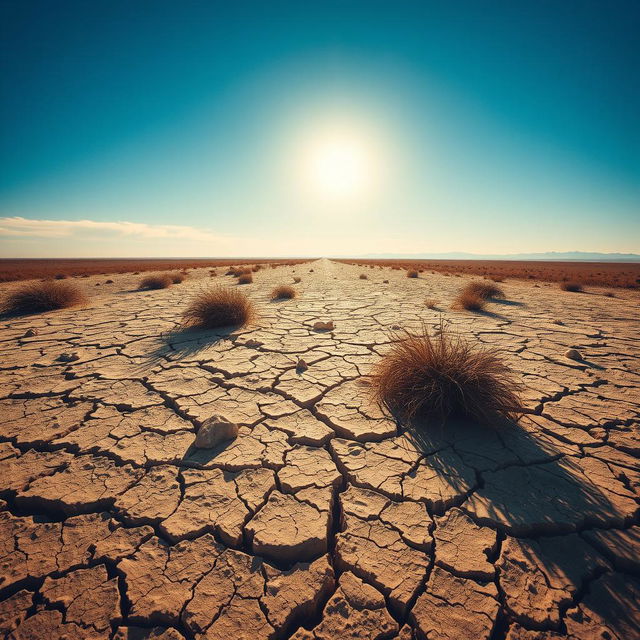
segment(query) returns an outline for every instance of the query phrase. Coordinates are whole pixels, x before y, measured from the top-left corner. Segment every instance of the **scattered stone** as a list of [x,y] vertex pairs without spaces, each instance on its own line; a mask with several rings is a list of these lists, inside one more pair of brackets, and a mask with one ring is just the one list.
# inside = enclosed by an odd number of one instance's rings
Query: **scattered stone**
[[64,352],[66,353],[62,353],[58,356],[57,360],[61,362],[72,362],[76,361],[80,359],[80,355],[76,352]]
[[296,366],[296,371],[299,373],[306,371],[309,367],[309,365],[302,358],[298,358],[298,360]]
[[238,425],[228,420],[220,415],[214,415],[203,422],[198,431],[194,443],[197,448],[212,448],[223,442],[237,438],[238,432]]
[[565,357],[572,360],[579,361],[583,360],[583,358],[580,352],[576,349],[571,348],[573,349],[569,349],[564,353]]
[[334,330],[334,321],[316,321],[313,325],[313,331],[330,331]]
[[23,334],[22,338],[29,338],[38,335],[38,331],[36,329],[30,328]]

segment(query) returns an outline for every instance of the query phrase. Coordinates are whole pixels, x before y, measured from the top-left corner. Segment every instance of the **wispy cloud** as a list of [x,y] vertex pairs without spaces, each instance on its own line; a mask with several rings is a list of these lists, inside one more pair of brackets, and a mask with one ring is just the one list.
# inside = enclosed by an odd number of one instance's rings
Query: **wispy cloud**
[[88,220],[64,220],[28,219],[21,217],[0,217],[0,236],[9,237],[58,238],[68,238],[76,236],[104,236],[147,239],[188,239],[202,241],[219,241],[223,238],[207,230],[190,226],[172,225],[155,225],[122,221],[107,222]]

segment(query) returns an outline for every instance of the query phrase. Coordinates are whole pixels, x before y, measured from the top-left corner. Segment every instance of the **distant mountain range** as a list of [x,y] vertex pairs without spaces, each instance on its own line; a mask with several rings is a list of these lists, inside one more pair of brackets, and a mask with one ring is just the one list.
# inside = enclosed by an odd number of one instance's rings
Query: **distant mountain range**
[[606,253],[572,251],[566,252],[523,253],[515,254],[476,254],[460,252],[438,253],[398,254],[394,253],[374,254],[367,254],[358,257],[365,259],[407,259],[426,260],[430,259],[437,260],[508,260],[521,261],[525,260],[556,261],[616,262],[640,262],[640,254]]

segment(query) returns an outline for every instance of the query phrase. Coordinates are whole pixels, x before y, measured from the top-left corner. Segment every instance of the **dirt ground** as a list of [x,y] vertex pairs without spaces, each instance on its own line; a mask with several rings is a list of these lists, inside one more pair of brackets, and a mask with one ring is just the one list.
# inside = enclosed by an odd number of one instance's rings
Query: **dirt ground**
[[[140,276],[122,275],[74,279],[91,294],[83,307],[0,321],[0,488],[0,633],[10,638],[179,639],[283,638],[329,640],[388,638],[443,640],[551,640],[557,638],[627,640],[640,637],[639,415],[640,411],[640,310],[636,291],[567,293],[554,284],[506,281],[505,300],[490,303],[485,313],[450,310],[451,301],[467,279],[428,273],[411,280],[401,270],[365,268],[323,260],[255,272],[253,284],[240,286],[255,302],[259,313],[255,324],[231,333],[180,329],[180,314],[194,293],[210,283],[236,286],[234,277],[209,277],[209,269],[194,270],[185,282],[160,291],[136,291]],[[535,411],[510,428],[494,429],[452,422],[416,443],[372,401],[365,377],[390,342],[392,331],[437,325],[442,319],[452,331],[500,349],[522,383],[525,406]],[[240,425],[238,438],[212,449],[195,449],[193,440],[201,423],[216,414]],[[291,283],[300,276],[298,299],[272,302],[269,295],[275,285]],[[314,331],[315,321],[333,321],[333,331]],[[581,351],[581,362],[564,357],[570,347]],[[435,310],[423,305],[426,297],[438,301]],[[0,295],[18,285],[3,284]]]

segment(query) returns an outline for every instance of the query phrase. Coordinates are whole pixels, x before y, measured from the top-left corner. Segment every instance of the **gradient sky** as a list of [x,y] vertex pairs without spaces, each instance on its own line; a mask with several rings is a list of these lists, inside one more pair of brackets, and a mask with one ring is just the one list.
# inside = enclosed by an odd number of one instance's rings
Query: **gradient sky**
[[[573,250],[640,253],[640,2],[573,1],[320,2],[62,1],[1,1],[0,6],[0,255],[8,257],[99,256],[247,256],[443,252],[506,253]],[[333,122],[364,139],[376,166],[373,186],[356,202],[328,202],[306,191],[299,169],[307,146]]]

